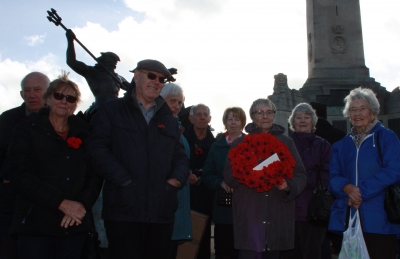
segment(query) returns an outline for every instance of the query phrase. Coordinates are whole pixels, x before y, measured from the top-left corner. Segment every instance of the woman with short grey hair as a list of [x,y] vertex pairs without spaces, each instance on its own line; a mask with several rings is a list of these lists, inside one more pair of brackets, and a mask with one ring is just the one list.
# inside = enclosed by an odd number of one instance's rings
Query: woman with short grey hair
[[[191,239],[192,233],[191,219],[190,212],[190,191],[189,178],[187,183],[183,184],[183,187],[179,190],[177,194],[178,200],[178,207],[175,213],[175,220],[174,227],[166,259],[175,259],[177,256],[178,246],[186,241]],[[185,99],[182,88],[178,84],[174,83],[165,83],[160,95],[165,101],[171,110],[174,117],[178,118],[177,116],[182,107],[183,103]],[[180,135],[181,141],[185,148],[186,153],[190,158],[190,151],[188,143],[185,137],[184,138],[183,134]]]
[[310,258],[321,259],[321,248],[327,228],[327,224],[322,226],[312,224],[307,221],[308,206],[312,197],[313,192],[317,185],[317,177],[320,177],[322,184],[325,188],[328,186],[329,170],[329,163],[331,151],[331,145],[324,139],[314,134],[317,117],[315,112],[311,106],[307,103],[299,103],[293,110],[289,118],[290,127],[294,132],[291,136],[295,144],[306,170],[307,176],[307,183],[306,187],[296,199],[295,220],[295,248],[291,250],[285,251],[281,254],[281,259],[300,258]]
[[359,87],[351,91],[348,96],[346,96],[344,100],[345,102],[345,107],[343,111],[343,115],[346,117],[350,117],[351,102],[357,100],[364,100],[368,102],[368,106],[371,111],[375,116],[375,117],[379,114],[380,110],[380,105],[378,100],[373,91],[367,88],[363,88]]
[[[256,99],[250,109],[251,122],[244,128],[250,135],[238,137],[232,144],[224,172],[224,181],[232,190],[233,195],[232,204],[235,248],[241,251],[238,259],[257,259],[261,258],[278,259],[282,251],[294,248],[294,224],[295,199],[302,191],[306,184],[306,173],[300,157],[292,140],[283,134],[285,130],[282,126],[275,124],[276,106],[268,99]],[[252,167],[271,156],[271,150],[255,154],[264,142],[269,147],[278,146],[288,154],[295,162],[295,167],[289,166],[292,170],[293,177],[283,177],[279,181],[269,178],[261,183],[270,183],[269,188],[257,191],[250,186],[254,180],[245,177],[238,180],[236,173],[239,166],[243,176],[255,176],[254,171],[260,171]],[[245,156],[256,157],[255,162],[252,166],[242,167],[241,155]],[[235,148],[244,145],[248,146],[242,151],[236,152]],[[269,172],[274,173],[280,171],[272,166]],[[232,157],[233,153],[240,153],[240,155]],[[246,145],[250,139],[253,145]],[[273,153],[279,152],[275,149]]]
[[397,184],[400,177],[400,147],[399,140],[394,132],[386,128],[378,121],[377,116],[379,112],[379,102],[372,90],[360,87],[351,91],[345,99],[345,107],[343,113],[345,117],[349,117],[352,127],[350,133],[341,140],[333,145],[330,166],[329,190],[336,198],[332,208],[328,230],[336,232],[344,232],[346,225],[346,218],[355,215],[357,211],[360,216],[363,235],[370,258],[396,258],[397,242],[397,237],[400,233],[400,224],[394,224],[388,221],[388,217],[384,208],[385,190],[389,185]]
[[182,96],[184,102],[185,98],[183,92],[183,90],[180,85],[179,85],[175,83],[170,83],[172,82],[164,84],[163,88],[160,94],[162,98],[163,97],[165,100],[165,97],[172,96]]
[[272,109],[270,109],[270,114],[275,114],[277,109],[275,105],[271,100],[267,99],[260,98],[260,99],[255,100],[252,104],[249,112],[250,116],[253,121],[256,119],[256,112],[260,106],[268,106]]
[[318,119],[318,118],[314,109],[307,103],[300,103],[293,109],[291,114],[288,120],[290,125],[290,129],[295,132],[296,131],[295,126],[295,120],[296,114],[300,114],[303,113],[310,116],[311,121],[312,131],[313,133],[316,129],[315,126],[316,126]]

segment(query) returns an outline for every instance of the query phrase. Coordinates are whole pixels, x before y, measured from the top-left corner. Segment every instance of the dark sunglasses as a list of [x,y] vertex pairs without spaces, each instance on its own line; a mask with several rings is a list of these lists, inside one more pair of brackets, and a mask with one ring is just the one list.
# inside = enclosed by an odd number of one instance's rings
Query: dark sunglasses
[[77,100],[77,98],[73,96],[67,95],[65,95],[61,93],[53,92],[53,95],[54,99],[58,100],[62,100],[65,96],[67,102],[71,103],[75,103]]
[[165,77],[160,77],[155,74],[151,72],[146,72],[139,70],[141,72],[147,74],[148,79],[153,80],[154,80],[158,77],[159,82],[161,83],[165,83],[167,80],[167,78]]

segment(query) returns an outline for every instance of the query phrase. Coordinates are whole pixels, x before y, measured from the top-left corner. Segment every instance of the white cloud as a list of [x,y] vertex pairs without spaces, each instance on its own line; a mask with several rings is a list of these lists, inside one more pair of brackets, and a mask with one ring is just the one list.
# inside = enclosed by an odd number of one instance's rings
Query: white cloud
[[[108,31],[102,24],[88,23],[84,26],[73,28],[78,39],[96,56],[105,51],[112,51],[119,55],[121,59],[116,71],[130,81],[133,75],[127,71],[134,69],[138,61],[148,58],[160,60],[168,67],[178,68],[177,82],[181,84],[185,92],[187,106],[202,102],[210,106],[213,118],[212,125],[219,131],[223,129],[221,120],[224,109],[229,106],[240,106],[247,111],[254,99],[271,95],[274,81],[273,75],[284,72],[288,77],[289,87],[299,89],[307,79],[306,1],[288,0],[271,2],[260,0],[213,0],[200,1],[188,0],[124,0],[128,7],[144,14],[145,19],[138,22],[132,17],[125,18],[118,25],[118,30]],[[395,13],[398,8],[397,0],[382,0],[384,4],[364,0],[360,0],[361,4],[366,65],[370,68],[371,76],[390,90],[399,85],[400,57],[397,47],[400,37],[399,25],[400,19]],[[14,79],[18,78],[17,83],[30,69],[44,69],[54,78],[62,68],[72,71],[65,64],[65,52],[46,56],[39,60],[13,64],[25,68]],[[85,101],[79,108],[83,110],[90,105],[93,98],[85,81],[81,76],[71,71],[71,78],[79,84]],[[95,63],[76,43],[77,59],[91,65]],[[11,64],[5,64],[6,60],[0,62],[0,68],[7,69],[1,75],[12,73]],[[0,91],[7,91],[9,86],[0,75]],[[8,82],[13,79],[7,76]]]
[[[49,54],[36,61],[26,61],[23,63],[10,60],[11,59],[0,60],[0,78],[0,95],[3,99],[0,103],[0,113],[4,111],[15,107],[21,104],[23,101],[19,94],[20,90],[20,82],[25,75],[31,72],[36,71],[42,72],[48,76],[50,80],[54,80],[61,73],[61,69],[66,69],[59,66],[59,58],[53,54]],[[81,76],[77,77],[73,75],[69,78],[78,84],[82,93],[82,102],[78,108],[79,109],[85,110],[94,100],[87,84]]]
[[28,36],[24,37],[24,39],[30,47],[31,46],[35,46],[35,45],[44,43],[45,37],[46,39],[46,34],[42,35],[38,35]]

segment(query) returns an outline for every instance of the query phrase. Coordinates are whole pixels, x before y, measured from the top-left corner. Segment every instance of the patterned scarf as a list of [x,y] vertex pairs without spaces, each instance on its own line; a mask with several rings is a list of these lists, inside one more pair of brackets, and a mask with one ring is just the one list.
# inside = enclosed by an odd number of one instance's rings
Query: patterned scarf
[[367,126],[364,130],[358,131],[354,128],[356,127],[352,127],[351,132],[353,139],[354,142],[357,148],[361,147],[360,146],[360,145],[365,137],[374,126],[375,126],[377,122],[376,118],[374,121],[367,125]]

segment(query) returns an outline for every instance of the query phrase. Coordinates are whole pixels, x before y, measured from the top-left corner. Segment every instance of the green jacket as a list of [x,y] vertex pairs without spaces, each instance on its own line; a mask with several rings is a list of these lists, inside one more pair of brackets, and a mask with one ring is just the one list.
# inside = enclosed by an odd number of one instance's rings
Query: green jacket
[[[217,141],[213,143],[211,147],[203,168],[202,181],[206,187],[212,190],[217,190],[221,188],[221,184],[223,181],[223,172],[230,147],[227,142],[225,137],[223,134]],[[214,223],[219,224],[233,224],[232,215],[232,207],[225,207],[217,205],[217,191],[214,198],[213,213],[212,217]]]

